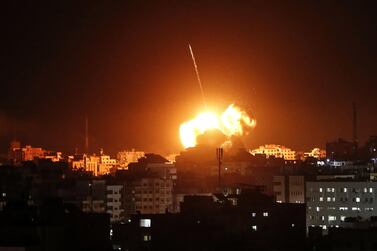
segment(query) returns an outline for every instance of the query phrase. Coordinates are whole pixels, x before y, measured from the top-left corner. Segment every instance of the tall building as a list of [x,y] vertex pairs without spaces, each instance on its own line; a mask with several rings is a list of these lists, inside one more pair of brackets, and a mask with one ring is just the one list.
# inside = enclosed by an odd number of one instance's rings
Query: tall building
[[101,213],[105,213],[106,211],[106,201],[107,203],[106,196],[107,192],[106,188],[106,184],[105,180],[94,180],[88,182],[89,189],[88,193],[84,200],[82,202],[82,209],[84,212]]
[[148,177],[135,180],[129,184],[125,190],[125,202],[126,214],[133,214],[137,213],[146,214],[162,214],[168,211],[171,212],[173,211],[173,180],[156,177]]
[[124,211],[122,207],[122,192],[123,186],[121,185],[107,185],[106,190],[107,190],[106,199],[106,212],[110,214],[110,221],[113,222],[117,222],[121,220],[122,218],[122,214]]
[[264,154],[269,157],[272,156],[276,157],[277,158],[283,158],[286,160],[295,160],[296,158],[296,152],[284,146],[272,144],[269,144],[261,146],[258,148],[250,151],[250,153],[254,155],[257,154]]
[[139,159],[137,163],[130,163],[127,171],[119,171],[125,173],[124,192],[124,206],[126,215],[139,213],[144,214],[159,214],[167,212],[165,211],[173,212],[173,188],[177,179],[177,171],[174,164],[171,163],[160,155],[152,154],[146,154],[145,157]]
[[341,181],[321,181],[307,182],[306,187],[307,227],[322,227],[325,233],[329,227],[338,227],[349,217],[360,217],[364,220],[377,215],[377,203],[376,199],[377,183],[373,182],[359,181],[354,181],[350,180],[346,181]]
[[273,192],[275,196],[276,202],[281,203],[305,203],[305,180],[304,176],[298,175],[280,175],[273,177]]

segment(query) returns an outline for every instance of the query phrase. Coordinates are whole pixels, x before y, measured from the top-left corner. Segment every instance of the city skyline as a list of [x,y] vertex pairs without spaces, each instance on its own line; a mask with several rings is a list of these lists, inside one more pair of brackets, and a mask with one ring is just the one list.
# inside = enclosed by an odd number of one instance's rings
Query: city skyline
[[372,114],[376,107],[373,99],[375,90],[376,22],[373,5],[324,3],[313,6],[309,3],[293,3],[286,5],[279,3],[262,4],[254,2],[244,3],[206,1],[201,3],[186,1],[171,3],[163,2],[146,4],[120,3],[115,7],[104,3],[81,4],[71,3],[24,4],[6,3],[2,24],[5,35],[2,44],[2,98],[0,102],[0,149],[5,152],[11,139],[16,138],[25,143],[49,149],[72,151],[77,147],[83,150],[86,115],[89,120],[90,145],[95,149],[104,148],[111,153],[128,147],[166,154],[183,150],[179,138],[179,125],[203,111],[201,97],[187,46],[190,42],[194,49],[209,107],[217,111],[223,110],[231,103],[242,104],[256,118],[257,126],[244,140],[249,148],[271,143],[285,145],[293,149],[304,150],[323,146],[339,137],[352,139],[352,103],[357,102],[359,139],[363,142],[377,131],[377,120]]
[[105,1],[57,1],[13,0],[2,3],[0,10],[0,196],[0,250],[40,251],[53,250],[60,251],[227,250],[284,251],[375,250],[377,245],[377,122],[375,97],[377,92],[377,1],[274,1],[214,0]]

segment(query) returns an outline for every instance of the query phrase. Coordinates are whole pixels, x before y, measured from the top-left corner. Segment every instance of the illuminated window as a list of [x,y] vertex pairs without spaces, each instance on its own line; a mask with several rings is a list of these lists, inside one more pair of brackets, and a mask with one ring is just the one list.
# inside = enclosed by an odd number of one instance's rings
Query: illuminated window
[[319,188],[319,192],[323,192],[323,189],[321,188]]
[[336,220],[336,216],[328,216],[328,220],[331,221],[335,221]]
[[256,217],[256,213],[252,213],[252,217]]
[[355,200],[356,202],[360,202],[360,197],[356,197]]
[[344,210],[348,210],[348,207],[339,207],[339,210],[343,211]]
[[360,211],[360,208],[358,207],[352,207],[352,211]]
[[331,197],[327,197],[327,202],[330,202],[331,201]]
[[140,219],[140,227],[147,227],[147,228],[151,227],[151,219]]
[[253,225],[252,227],[253,231],[257,231],[257,225]]
[[343,221],[344,221],[346,217],[344,216],[340,216],[340,220]]
[[263,216],[266,217],[268,217],[268,212],[263,212]]
[[373,188],[369,188],[369,192],[372,193],[373,192]]
[[151,241],[151,235],[144,235],[143,237],[143,241]]
[[347,188],[343,188],[342,191],[343,192],[347,192]]
[[321,197],[320,196],[319,201],[323,201],[323,197]]
[[368,189],[366,188],[364,188],[363,191],[365,193],[367,193]]

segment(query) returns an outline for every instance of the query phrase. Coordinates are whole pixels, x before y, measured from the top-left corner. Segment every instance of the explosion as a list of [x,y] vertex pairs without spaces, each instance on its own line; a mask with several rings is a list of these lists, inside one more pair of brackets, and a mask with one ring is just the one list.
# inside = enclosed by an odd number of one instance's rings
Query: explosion
[[179,130],[180,134],[180,139],[182,144],[185,148],[192,147],[197,145],[198,136],[202,135],[212,130],[217,130],[219,131],[228,138],[235,136],[241,136],[248,132],[248,130],[256,126],[256,121],[250,118],[247,113],[237,106],[231,103],[227,108],[221,115],[215,114],[217,113],[207,111],[200,114],[195,118],[189,121],[182,123]]

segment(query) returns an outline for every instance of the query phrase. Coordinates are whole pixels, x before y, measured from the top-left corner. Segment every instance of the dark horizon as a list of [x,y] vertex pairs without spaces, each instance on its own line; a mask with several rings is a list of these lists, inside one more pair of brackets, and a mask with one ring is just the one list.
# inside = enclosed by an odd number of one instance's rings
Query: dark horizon
[[73,151],[77,147],[83,151],[86,113],[89,120],[90,144],[92,152],[103,147],[107,153],[133,148],[164,154],[178,152],[183,149],[179,141],[178,130],[180,123],[189,120],[202,110],[201,96],[188,49],[189,42],[194,49],[209,107],[221,111],[231,103],[237,103],[247,108],[257,120],[257,126],[245,140],[245,144],[251,148],[270,143],[281,144],[296,150],[307,150],[314,147],[324,148],[326,142],[339,138],[352,139],[352,103],[356,101],[358,113],[358,137],[361,144],[371,135],[377,135],[377,117],[373,115],[377,107],[375,100],[377,73],[377,20],[375,3],[371,1],[338,4],[325,2],[292,2],[284,4],[278,1],[265,3],[254,1],[173,1],[116,3],[98,2],[85,3],[73,1],[55,2],[13,1],[3,4],[1,19],[2,36],[0,73],[2,86],[0,105],[0,150],[5,153],[11,139],[15,137],[23,143],[54,150]]

